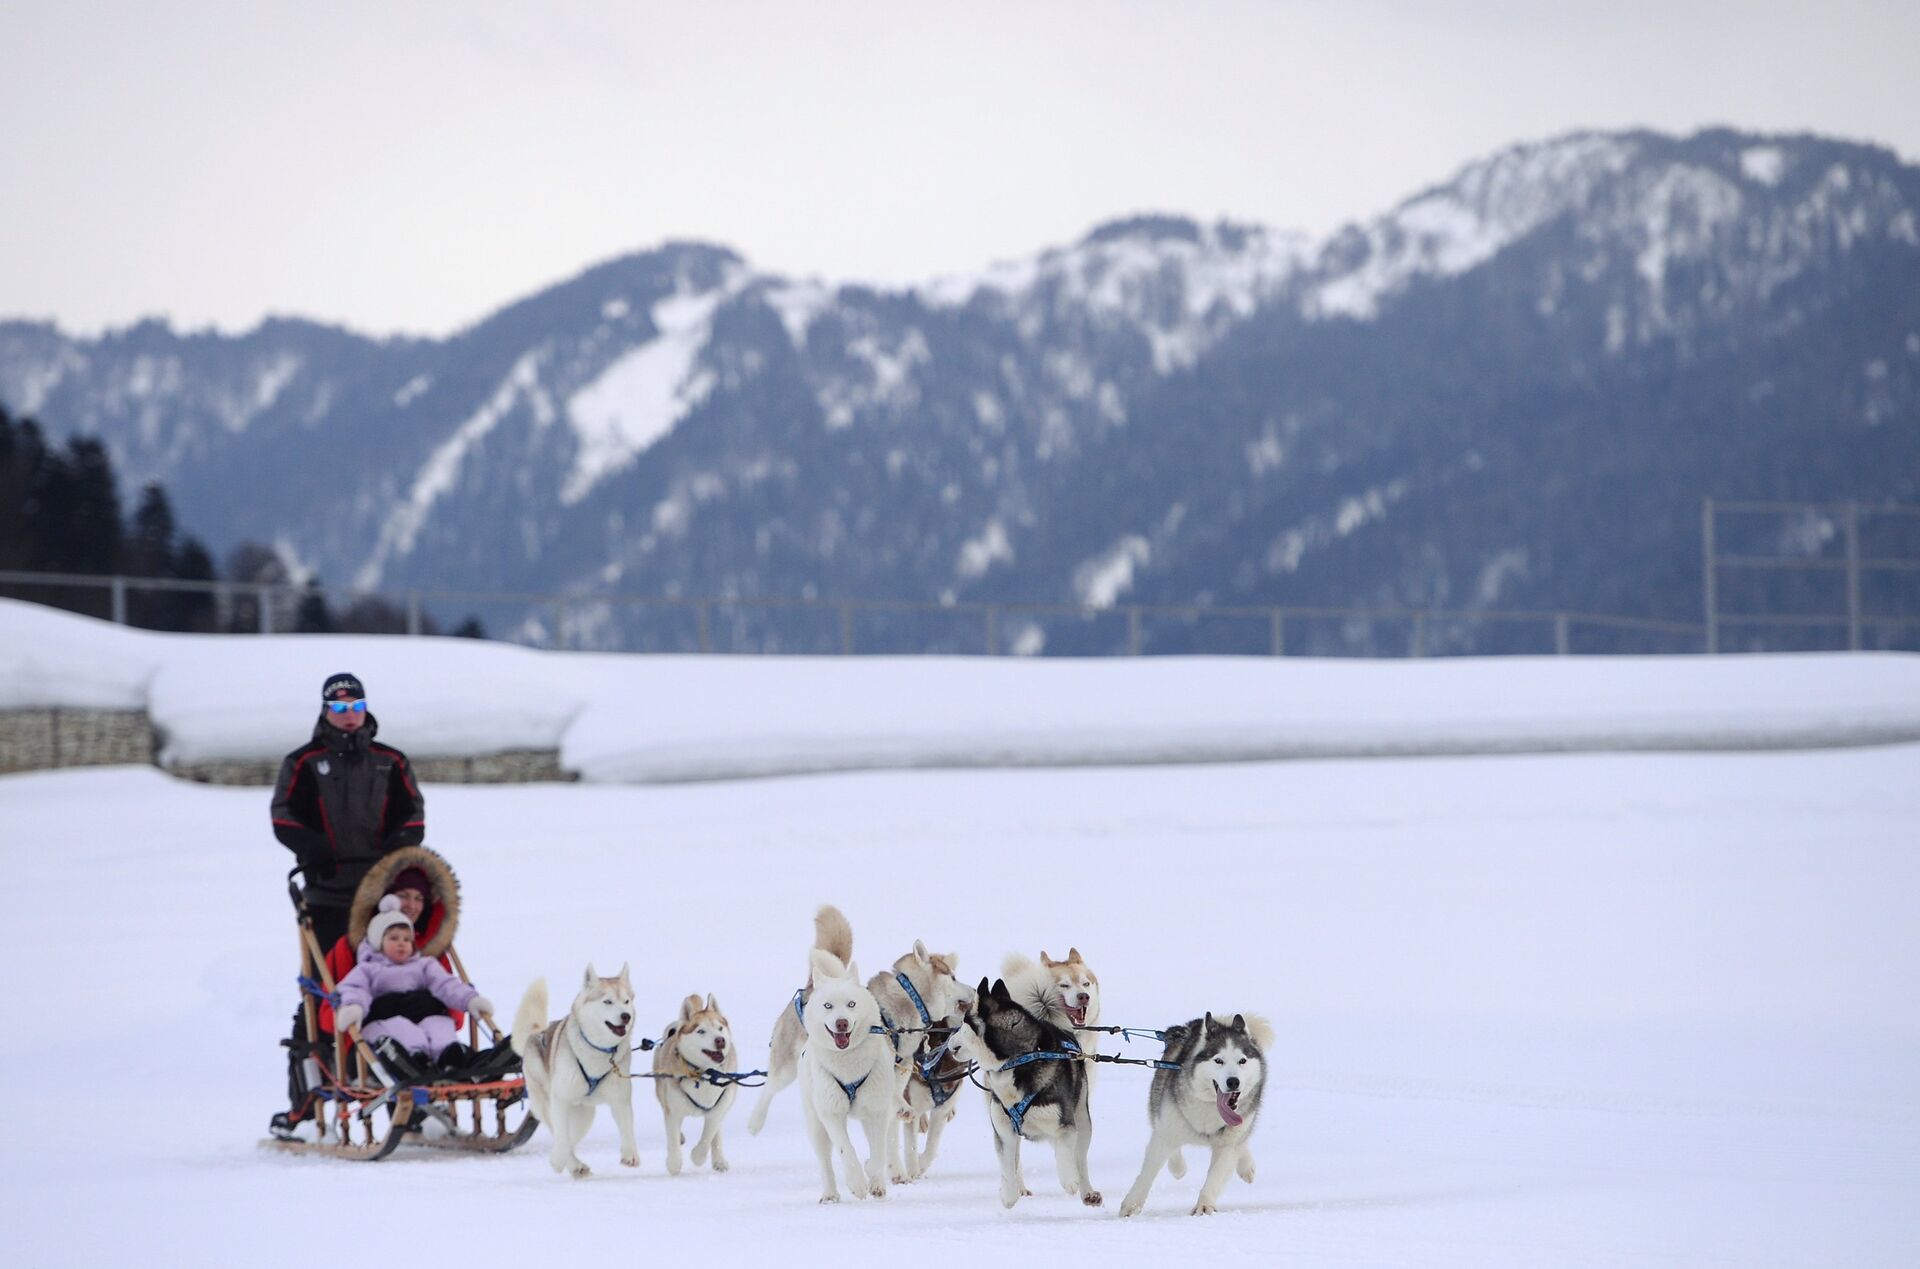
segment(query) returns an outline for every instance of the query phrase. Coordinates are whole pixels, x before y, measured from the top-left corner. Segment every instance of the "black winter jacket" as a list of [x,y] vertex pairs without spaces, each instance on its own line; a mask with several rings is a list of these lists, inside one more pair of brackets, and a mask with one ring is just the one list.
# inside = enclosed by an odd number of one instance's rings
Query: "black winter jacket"
[[361,879],[376,860],[391,850],[422,842],[425,830],[424,802],[403,752],[374,740],[378,721],[369,713],[363,726],[351,733],[332,726],[322,714],[309,743],[285,756],[274,790],[271,813],[275,836],[296,855],[306,875],[309,904],[347,908]]

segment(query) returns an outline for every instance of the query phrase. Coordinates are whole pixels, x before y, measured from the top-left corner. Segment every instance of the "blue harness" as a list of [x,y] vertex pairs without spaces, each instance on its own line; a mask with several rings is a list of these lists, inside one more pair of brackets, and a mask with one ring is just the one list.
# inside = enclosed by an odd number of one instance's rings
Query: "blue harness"
[[[727,1092],[723,1087],[716,1096],[712,1104],[702,1106],[689,1090],[681,1087],[681,1091],[688,1101],[692,1104],[704,1115],[710,1113]],[[682,1079],[693,1078],[697,1085],[701,1081],[699,1077],[679,1077]]]
[[[576,1052],[574,1056],[583,1078],[586,1083],[588,1096],[592,1096],[601,1082],[617,1071],[617,1060],[599,1077],[590,1076]],[[582,1042],[599,1052],[611,1056],[618,1053],[619,1044],[603,1048],[588,1041],[576,1022],[576,1029]]]
[[930,1025],[932,1021],[929,1012],[917,990],[905,973],[896,971],[895,978],[909,997],[919,1014],[923,1026]]
[[835,1082],[840,1085],[849,1100],[849,1111],[853,1107],[857,1093],[870,1076],[870,1074],[851,1084],[846,1083],[835,1078]]
[[[1063,1036],[1065,1051],[1037,1051],[1019,1055],[1004,1062],[994,1073],[1003,1073],[1034,1062],[1044,1060],[1072,1060],[1081,1056],[1081,1051],[1077,1044]],[[1017,1137],[1024,1137],[1023,1126],[1024,1117],[1039,1094],[1037,1090],[1030,1093],[1013,1107],[1008,1107],[995,1095],[994,1100],[1005,1112]]]

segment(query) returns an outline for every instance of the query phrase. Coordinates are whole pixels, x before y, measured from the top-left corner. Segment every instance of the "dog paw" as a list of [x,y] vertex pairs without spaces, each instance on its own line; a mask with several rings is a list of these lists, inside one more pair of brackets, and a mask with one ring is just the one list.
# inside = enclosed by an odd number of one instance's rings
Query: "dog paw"
[[868,1193],[872,1198],[881,1199],[886,1198],[888,1191],[888,1185],[882,1182],[876,1182],[870,1186]]
[[823,1195],[819,1200],[820,1205],[837,1204],[840,1200],[840,1196],[836,1193],[828,1193]]
[[631,1154],[622,1154],[620,1157],[620,1164],[625,1167],[636,1168],[640,1167],[641,1161],[637,1153]]
[[1236,1168],[1236,1173],[1243,1182],[1250,1184],[1254,1182],[1256,1173],[1255,1165],[1251,1157],[1243,1157]]
[[1217,1213],[1218,1209],[1216,1205],[1210,1202],[1203,1200],[1196,1203],[1190,1214],[1197,1216],[1213,1215]]
[[1023,1192],[1019,1192],[1003,1189],[1000,1196],[1003,1206],[1008,1209],[1012,1209],[1023,1196]]
[[730,1165],[726,1160],[716,1155],[713,1159],[712,1166],[712,1170],[717,1173],[724,1173],[730,1170]]
[[591,1169],[583,1162],[577,1162],[570,1165],[567,1169],[567,1174],[574,1180],[585,1179],[591,1175]]
[[1118,1215],[1123,1218],[1131,1217],[1139,1212],[1144,1205],[1144,1198],[1136,1198],[1129,1196],[1120,1206]]
[[681,1174],[683,1165],[679,1160],[669,1158],[666,1162],[665,1166],[667,1173],[671,1176],[677,1176]]
[[1082,1197],[1082,1201],[1085,1206],[1095,1208],[1103,1206],[1103,1196],[1100,1192],[1089,1190]]

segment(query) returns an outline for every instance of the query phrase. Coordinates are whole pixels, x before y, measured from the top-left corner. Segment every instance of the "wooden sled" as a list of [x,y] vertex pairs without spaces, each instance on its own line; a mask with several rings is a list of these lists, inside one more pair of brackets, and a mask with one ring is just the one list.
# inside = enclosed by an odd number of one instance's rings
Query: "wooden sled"
[[[331,1046],[313,1045],[308,1054],[320,1074],[297,1122],[314,1125],[315,1139],[269,1136],[262,1144],[280,1152],[374,1162],[392,1155],[403,1144],[447,1151],[502,1153],[527,1142],[538,1129],[538,1121],[528,1110],[524,1077],[517,1073],[476,1082],[448,1076],[417,1085],[395,1080],[363,1040],[357,1026],[333,1037]],[[376,902],[394,876],[410,865],[424,868],[433,880],[436,901],[446,908],[437,936],[423,947],[421,955],[446,953],[461,980],[471,982],[450,940],[457,919],[458,889],[443,858],[423,847],[411,847],[384,857],[362,883],[349,936],[357,944],[373,905],[359,902],[370,892]],[[318,1035],[317,993],[330,996],[336,988],[298,885],[290,880],[290,892],[298,915],[304,1035]],[[479,1052],[481,1018],[468,1017],[469,1047]],[[488,1030],[498,1035],[498,1029],[487,1019]]]

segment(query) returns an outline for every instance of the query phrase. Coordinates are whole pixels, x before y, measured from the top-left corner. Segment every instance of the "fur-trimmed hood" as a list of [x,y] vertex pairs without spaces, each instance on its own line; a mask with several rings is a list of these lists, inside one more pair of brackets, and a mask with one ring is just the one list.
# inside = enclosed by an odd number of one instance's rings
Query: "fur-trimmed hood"
[[387,889],[400,874],[411,867],[420,868],[429,878],[432,890],[428,903],[440,906],[441,916],[437,929],[416,951],[417,955],[431,958],[444,954],[452,944],[458,924],[460,899],[458,879],[445,859],[425,846],[410,846],[393,851],[379,858],[361,880],[351,904],[347,937],[351,946],[357,947],[365,940],[369,923]]

